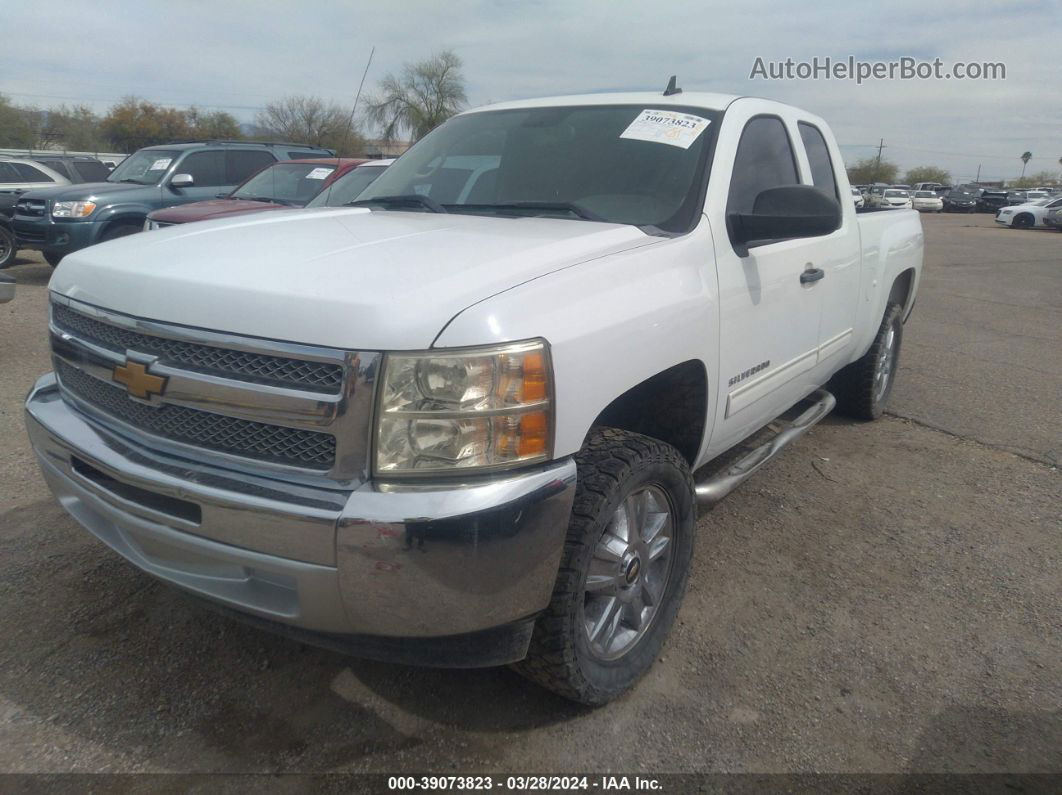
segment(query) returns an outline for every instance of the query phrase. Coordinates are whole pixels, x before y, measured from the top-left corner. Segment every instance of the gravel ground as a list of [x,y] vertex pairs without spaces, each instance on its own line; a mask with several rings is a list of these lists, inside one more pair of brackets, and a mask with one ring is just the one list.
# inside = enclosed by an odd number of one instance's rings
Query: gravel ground
[[701,521],[691,587],[674,633],[655,669],[630,694],[599,710],[580,709],[530,685],[506,670],[437,671],[365,662],[298,645],[218,617],[132,568],[82,531],[53,503],[36,472],[21,424],[21,399],[35,376],[47,369],[44,309],[48,266],[27,255],[11,271],[20,281],[17,299],[0,309],[0,432],[7,443],[0,474],[0,772],[544,772],[609,771],[1062,772],[1062,526],[1058,470],[1062,355],[1062,234],[995,229],[990,216],[926,216],[927,266],[917,308],[908,325],[891,417],[865,425],[830,417]]

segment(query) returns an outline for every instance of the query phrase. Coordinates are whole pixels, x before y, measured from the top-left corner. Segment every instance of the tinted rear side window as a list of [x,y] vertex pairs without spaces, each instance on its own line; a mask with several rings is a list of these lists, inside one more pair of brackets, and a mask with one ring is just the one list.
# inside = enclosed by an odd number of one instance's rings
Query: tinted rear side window
[[236,184],[240,183],[261,169],[276,162],[276,158],[267,151],[236,150],[225,152],[226,166],[226,184]]
[[727,213],[751,213],[758,193],[771,188],[799,183],[793,151],[783,122],[778,117],[764,116],[751,119],[743,131],[735,158],[727,206]]
[[0,183],[13,183],[21,181],[17,173],[10,163],[0,162]]
[[73,180],[73,179],[67,166],[63,161],[46,161],[45,164],[54,171],[67,178]]
[[32,182],[45,182],[50,183],[55,181],[52,178],[40,170],[30,165],[21,163],[14,163],[12,165],[23,181]]
[[812,125],[804,122],[799,122],[798,127],[809,162],[814,186],[825,194],[834,198],[838,198],[835,175],[825,140],[820,130]]
[[89,182],[105,181],[111,172],[102,162],[90,161],[76,161],[75,167],[82,181]]
[[203,151],[191,153],[178,165],[175,173],[187,173],[193,177],[195,187],[214,187],[230,184],[225,181],[225,153],[220,151]]

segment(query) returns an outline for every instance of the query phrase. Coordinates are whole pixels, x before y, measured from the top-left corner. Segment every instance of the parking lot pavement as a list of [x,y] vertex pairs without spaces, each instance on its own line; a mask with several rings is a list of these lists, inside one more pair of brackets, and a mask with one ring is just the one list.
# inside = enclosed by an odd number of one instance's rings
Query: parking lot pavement
[[21,426],[20,400],[35,375],[47,368],[44,308],[48,267],[30,259],[12,269],[20,283],[16,302],[0,307],[0,432],[7,443],[0,467],[0,771],[387,771],[619,771],[1057,771],[1062,768],[1062,638],[1059,625],[1060,515],[1058,456],[1062,290],[1062,234],[995,229],[989,216],[927,216],[927,262],[922,291],[907,330],[891,416],[867,425],[830,417],[701,521],[690,591],[664,656],[636,690],[598,711],[575,707],[504,671],[436,671],[365,662],[294,644],[218,617],[133,569],[86,535],[53,503],[36,476]]

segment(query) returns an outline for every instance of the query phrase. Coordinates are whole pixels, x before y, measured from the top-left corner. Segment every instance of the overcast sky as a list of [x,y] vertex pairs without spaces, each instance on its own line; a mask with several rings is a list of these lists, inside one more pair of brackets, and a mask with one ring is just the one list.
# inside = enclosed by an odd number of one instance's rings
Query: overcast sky
[[[1026,172],[1059,172],[1062,153],[1062,1],[891,0],[873,3],[851,0],[787,3],[752,0],[724,5],[702,0],[635,2],[584,0],[392,0],[388,2],[249,0],[113,0],[104,4],[67,0],[30,3],[1,0],[0,11],[0,91],[19,104],[87,103],[100,111],[130,93],[161,103],[225,109],[246,122],[270,99],[290,94],[315,94],[349,107],[372,45],[377,51],[366,84],[369,91],[384,74],[447,46],[463,58],[470,105],[554,94],[663,88],[669,75],[677,72],[681,87],[778,98],[818,113],[831,122],[849,162],[876,152],[879,139],[885,138],[884,156],[902,166],[941,165],[958,180],[972,180],[980,163],[982,179],[1018,177],[1024,150],[1034,153]],[[751,80],[755,58],[809,60],[814,56],[849,57],[883,61],[906,55],[929,60],[1004,62],[1005,81],[925,81]]]

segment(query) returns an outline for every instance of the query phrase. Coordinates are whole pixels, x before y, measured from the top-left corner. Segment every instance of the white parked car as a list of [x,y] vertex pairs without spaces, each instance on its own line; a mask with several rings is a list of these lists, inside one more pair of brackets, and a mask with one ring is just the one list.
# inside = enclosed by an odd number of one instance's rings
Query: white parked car
[[[889,400],[922,267],[923,232],[917,212],[855,213],[840,150],[824,119],[789,104],[718,93],[602,93],[500,103],[459,114],[420,139],[348,206],[276,211],[162,229],[80,249],[65,256],[49,283],[53,372],[40,378],[27,398],[26,423],[45,479],[65,510],[130,564],[265,627],[376,659],[462,668],[515,663],[520,673],[571,700],[598,705],[618,696],[654,665],[679,609],[690,573],[699,507],[711,507],[837,406],[865,421],[880,417]],[[725,462],[717,459],[761,431],[765,437]]]
[[854,205],[857,209],[861,209],[864,207],[865,203],[864,197],[859,189],[852,187],[851,189],[851,193]]
[[913,205],[909,191],[905,189],[887,188],[879,193],[872,193],[870,198],[871,206],[876,207],[890,209],[912,209]]
[[995,218],[996,223],[1016,228],[1046,227],[1045,216],[1052,210],[1062,207],[1062,198],[1044,199],[1017,205],[1004,207],[999,210]]
[[932,190],[920,190],[915,191],[911,201],[914,209],[923,212],[943,212],[943,199]]

